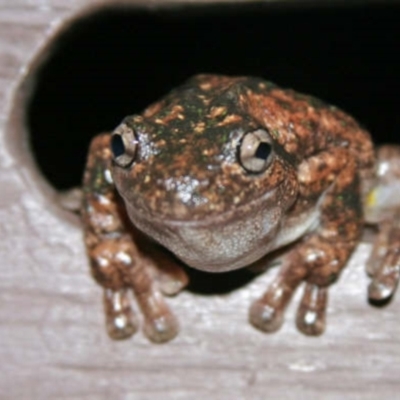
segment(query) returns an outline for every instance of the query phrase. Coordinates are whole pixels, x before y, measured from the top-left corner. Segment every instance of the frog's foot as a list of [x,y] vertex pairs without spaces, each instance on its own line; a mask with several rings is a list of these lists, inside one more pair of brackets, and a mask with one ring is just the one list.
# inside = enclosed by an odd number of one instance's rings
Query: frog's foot
[[269,333],[280,328],[284,319],[284,312],[298,286],[305,280],[305,289],[297,312],[296,323],[299,330],[304,334],[316,336],[322,334],[325,328],[325,319],[328,287],[336,280],[354,245],[352,242],[333,242],[317,235],[313,235],[298,244],[288,253],[284,259],[278,275],[262,297],[253,304],[250,310],[250,320],[257,328]]
[[302,299],[297,312],[296,323],[299,330],[306,335],[315,336],[321,335],[325,329],[325,319],[328,289],[324,287],[320,287],[310,283],[306,283],[306,284]]
[[140,254],[127,236],[116,239],[109,239],[96,246],[90,253],[93,273],[97,281],[105,288],[104,295],[104,302],[107,330],[111,338],[116,339],[126,338],[134,334],[138,328],[138,321],[131,308],[129,294],[131,288],[143,317],[143,332],[152,342],[161,343],[171,340],[178,334],[178,322],[164,299],[163,292],[174,293],[183,287],[185,276],[177,267],[170,266],[164,269],[157,275],[158,269],[150,259]]
[[400,216],[398,212],[393,221],[386,221],[380,225],[379,233],[374,244],[372,252],[367,264],[367,272],[372,276],[372,280],[368,288],[368,295],[370,302],[377,305],[384,304],[391,299],[397,287],[400,276]]

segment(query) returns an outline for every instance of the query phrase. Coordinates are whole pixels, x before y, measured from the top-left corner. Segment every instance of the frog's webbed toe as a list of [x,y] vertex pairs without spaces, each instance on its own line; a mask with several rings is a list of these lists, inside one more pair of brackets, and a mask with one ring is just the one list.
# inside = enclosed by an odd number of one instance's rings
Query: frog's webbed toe
[[315,336],[321,335],[325,329],[325,320],[328,291],[327,287],[320,287],[310,283],[306,283],[302,299],[297,312],[296,323],[299,330],[306,335]]
[[249,319],[253,326],[260,330],[264,332],[274,332],[280,329],[283,323],[284,307],[280,307],[276,305],[272,305],[262,299],[254,302],[250,308],[249,313]]
[[280,329],[284,320],[284,312],[291,296],[291,291],[280,285],[280,282],[276,281],[269,288],[262,297],[254,302],[251,306],[249,312],[249,319],[253,326],[262,331],[267,332],[274,332]]
[[104,289],[103,298],[104,308],[106,319],[106,328],[109,335],[112,339],[117,340],[125,339],[131,337],[138,329],[138,323],[137,318],[132,309],[130,303],[129,295],[126,289],[115,290],[109,289]]
[[396,290],[400,276],[400,213],[397,213],[391,221],[386,221],[379,225],[379,232],[374,244],[371,255],[367,263],[367,272],[371,275],[372,280],[368,288],[368,294],[369,300],[373,303],[380,304],[385,303],[390,300]]
[[275,332],[281,327],[284,321],[284,313],[297,287],[303,279],[303,274],[301,269],[294,268],[282,267],[278,275],[268,288],[264,295],[253,303],[250,308],[249,317],[250,322],[258,329],[267,332]]

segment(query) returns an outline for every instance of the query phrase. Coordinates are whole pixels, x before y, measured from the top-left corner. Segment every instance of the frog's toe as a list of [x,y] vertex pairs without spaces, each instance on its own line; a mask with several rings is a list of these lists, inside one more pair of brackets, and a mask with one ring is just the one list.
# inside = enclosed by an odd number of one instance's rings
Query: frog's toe
[[269,304],[264,303],[262,299],[254,302],[250,308],[249,313],[249,320],[253,326],[260,330],[264,332],[274,332],[280,329],[284,321],[283,310],[275,308]]
[[170,312],[165,315],[152,319],[146,319],[144,326],[144,333],[152,342],[157,343],[163,343],[171,340],[175,338],[179,331],[179,325],[177,320],[175,316]]
[[161,291],[164,295],[171,296],[175,295],[187,286],[188,282],[188,277],[184,270],[180,266],[176,264],[163,265],[163,266],[159,268],[158,275],[158,281],[159,287]]
[[106,324],[107,332],[110,337],[115,340],[119,340],[126,339],[132,336],[138,329],[135,319],[132,312],[126,313],[121,312],[111,316],[107,314],[106,320]]
[[400,276],[400,254],[396,254],[394,255],[389,253],[384,259],[381,266],[377,272],[373,277],[373,279],[368,288],[368,295],[370,302],[375,303],[380,303],[385,302],[390,300],[397,288]]
[[383,221],[379,226],[379,233],[375,240],[371,254],[367,264],[367,271],[372,277],[372,281],[368,288],[368,296],[371,303],[379,305],[385,303],[390,300],[396,290],[400,277],[400,212],[398,211],[391,220]]
[[306,284],[303,296],[297,312],[296,323],[299,330],[303,333],[310,336],[317,336],[322,334],[325,329],[325,319],[327,299],[327,293],[328,289],[324,287],[319,287],[316,285],[309,283]]
[[278,330],[282,325],[284,321],[284,312],[299,282],[292,283],[288,278],[287,271],[282,271],[271,284],[262,297],[254,302],[250,308],[249,317],[250,322],[257,328],[265,332],[273,332]]
[[128,338],[134,334],[138,329],[138,322],[131,308],[127,290],[123,289],[116,291],[109,289],[104,289],[104,306],[106,317],[106,328],[109,335],[112,339],[119,340]]
[[144,333],[152,342],[161,343],[169,341],[173,339],[177,336],[179,329],[179,325],[177,319],[170,309],[160,292],[154,291],[146,294],[137,296],[138,303],[143,313],[144,319],[144,325],[143,329]]

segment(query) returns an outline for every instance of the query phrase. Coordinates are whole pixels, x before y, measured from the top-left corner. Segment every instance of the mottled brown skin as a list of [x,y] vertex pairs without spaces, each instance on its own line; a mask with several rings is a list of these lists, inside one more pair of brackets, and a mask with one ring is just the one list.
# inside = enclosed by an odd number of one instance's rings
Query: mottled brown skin
[[[128,219],[123,211],[122,204],[113,184],[108,180],[111,163],[111,156],[109,146],[109,134],[96,137],[92,142],[83,183],[84,191],[82,213],[82,218],[85,229],[85,242],[90,260],[92,273],[97,282],[104,288],[104,305],[106,316],[106,325],[109,335],[115,339],[122,339],[130,336],[137,331],[138,322],[131,308],[128,289],[133,289],[138,304],[145,318],[144,325],[144,333],[155,342],[162,342],[170,339],[176,335],[178,327],[177,322],[161,294],[174,294],[187,284],[187,279],[185,274],[167,258],[160,261],[162,269],[157,268],[153,261],[139,252],[135,244],[135,235],[130,228]],[[154,248],[153,259],[158,260],[157,248]]]
[[[124,150],[133,161],[122,167],[110,148],[111,135],[100,135],[92,141],[84,182],[83,220],[86,234],[86,243],[94,277],[106,289],[104,297],[108,331],[112,338],[130,337],[138,325],[129,305],[127,290],[132,288],[145,319],[145,333],[152,341],[161,342],[173,338],[177,332],[177,323],[160,293],[174,294],[186,284],[186,277],[177,266],[170,263],[167,272],[160,272],[151,257],[145,255],[136,245],[122,207],[121,199],[134,226],[168,249],[189,266],[212,272],[220,272],[245,267],[278,248],[293,243],[283,260],[278,276],[260,299],[254,302],[250,309],[250,321],[262,331],[274,331],[281,326],[285,309],[300,282],[306,281],[305,291],[298,310],[297,325],[304,334],[317,335],[324,331],[328,286],[337,279],[359,239],[363,224],[363,201],[376,182],[374,150],[368,133],[345,113],[312,97],[281,89],[273,84],[256,78],[199,75],[148,108],[142,114],[129,117],[114,131],[113,136],[126,137],[126,132],[134,132],[134,138]],[[251,171],[240,158],[245,136],[261,130],[272,152],[255,158],[265,157],[265,168],[258,172]]]

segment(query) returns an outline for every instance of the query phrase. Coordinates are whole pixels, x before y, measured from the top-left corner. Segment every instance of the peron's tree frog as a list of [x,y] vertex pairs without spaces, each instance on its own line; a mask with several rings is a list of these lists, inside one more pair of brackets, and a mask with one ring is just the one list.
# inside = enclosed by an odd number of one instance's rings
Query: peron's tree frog
[[313,97],[282,89],[271,83],[257,78],[198,75],[138,115],[129,116],[110,134],[101,134],[92,140],[84,180],[84,198],[82,210],[86,244],[94,277],[103,288],[107,330],[110,336],[117,339],[128,337],[137,330],[138,322],[131,308],[128,291],[132,289],[144,319],[144,333],[154,342],[168,341],[177,334],[178,325],[162,294],[176,294],[187,282],[187,276],[178,264],[163,256],[158,247],[145,247],[142,233],[167,249],[188,266],[209,272],[222,272],[247,267],[274,250],[287,246],[278,275],[263,295],[250,306],[250,322],[262,331],[275,331],[281,326],[285,309],[297,287],[305,281],[303,295],[297,313],[297,326],[304,334],[317,335],[324,331],[328,288],[338,277],[358,242],[364,223],[376,223],[380,230],[367,268],[373,279],[369,289],[370,299],[382,300],[391,296],[399,278],[400,250],[400,196],[392,196],[400,187],[400,147],[387,146],[375,151],[369,135],[354,119],[335,107],[328,105]]

